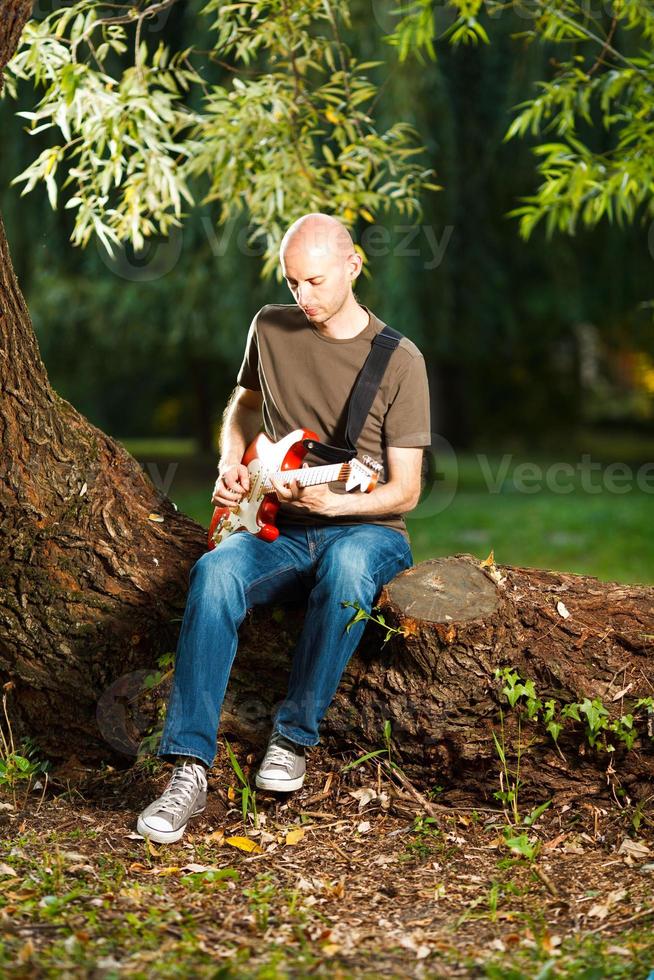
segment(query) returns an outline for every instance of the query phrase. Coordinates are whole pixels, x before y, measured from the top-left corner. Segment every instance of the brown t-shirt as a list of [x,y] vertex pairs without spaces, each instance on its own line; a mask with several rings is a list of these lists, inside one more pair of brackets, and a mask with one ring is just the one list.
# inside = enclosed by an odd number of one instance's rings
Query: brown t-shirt
[[[261,308],[254,317],[249,329],[244,357],[237,378],[239,386],[263,392],[263,422],[266,435],[276,442],[295,429],[302,428],[314,431],[322,442],[343,446],[349,395],[371,347],[372,337],[386,325],[364,305],[360,304],[369,315],[368,325],[354,337],[343,339],[330,338],[322,335],[296,304],[270,304]],[[385,466],[378,483],[386,482],[388,471],[385,447],[427,447],[431,442],[428,379],[423,355],[409,338],[403,337],[391,356],[379,389],[357,442],[357,456],[368,454]],[[282,502],[279,513],[287,521],[304,525],[375,523],[396,528],[409,540],[404,519],[401,513],[382,515],[345,515],[333,517],[284,513],[286,503]],[[344,492],[344,483],[331,483],[330,488],[336,492]],[[306,461],[312,464],[325,462],[308,453]]]

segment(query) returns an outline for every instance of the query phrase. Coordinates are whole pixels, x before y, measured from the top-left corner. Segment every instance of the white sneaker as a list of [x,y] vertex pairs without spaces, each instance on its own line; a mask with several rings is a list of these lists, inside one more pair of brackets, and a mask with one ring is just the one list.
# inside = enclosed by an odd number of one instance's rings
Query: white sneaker
[[306,772],[304,746],[296,744],[275,730],[270,738],[265,756],[257,773],[255,779],[256,786],[265,790],[287,792],[297,790],[302,786]]
[[185,831],[188,820],[205,809],[207,794],[207,781],[204,766],[198,763],[185,762],[175,767],[171,778],[166,786],[162,795],[143,810],[137,819],[137,831],[141,836],[163,843],[171,843],[180,839]]

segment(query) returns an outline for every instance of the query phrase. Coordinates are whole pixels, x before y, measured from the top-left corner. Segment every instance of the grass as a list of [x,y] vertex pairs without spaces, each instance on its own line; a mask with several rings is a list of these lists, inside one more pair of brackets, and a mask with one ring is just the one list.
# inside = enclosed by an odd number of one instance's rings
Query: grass
[[580,937],[553,944],[551,935],[546,931],[539,935],[536,931],[532,948],[525,949],[478,964],[469,963],[470,967],[476,966],[477,976],[496,980],[548,980],[559,977],[565,977],[569,980],[605,980],[609,978],[624,978],[628,980],[638,977],[647,978],[652,970],[653,941],[651,931],[640,929],[628,932],[621,936],[618,943],[597,937]]
[[629,583],[654,584],[654,522],[650,519],[654,502],[651,496],[635,491],[621,498],[605,494],[593,498],[579,492],[563,497],[543,491],[531,497],[497,494],[461,489],[444,512],[428,518],[414,518],[407,521],[416,562],[429,558],[467,552],[486,558],[492,547],[496,563],[561,570],[596,576],[602,580]]
[[[226,980],[280,980],[287,977],[352,977],[461,976],[516,980],[565,977],[574,980],[647,977],[654,964],[654,936],[646,923],[609,937],[576,930],[538,911],[538,880],[530,878],[522,862],[510,862],[503,871],[483,872],[452,907],[452,881],[433,887],[447,872],[424,877],[417,908],[422,914],[440,910],[431,927],[439,941],[425,948],[426,959],[420,964],[414,950],[383,942],[383,929],[354,952],[342,950],[332,931],[341,916],[338,897],[313,905],[305,892],[290,886],[287,870],[272,854],[265,867],[250,868],[245,855],[232,855],[241,870],[225,869],[219,882],[202,875],[184,875],[178,866],[155,878],[147,872],[199,858],[198,851],[181,857],[167,849],[147,858],[145,844],[119,845],[121,854],[112,854],[93,828],[40,832],[30,829],[0,843],[0,925],[0,971],[3,975],[138,977],[203,977]],[[468,852],[469,842],[457,836],[457,840],[439,857],[444,866]],[[423,818],[415,818],[411,843],[424,843],[427,828]],[[229,929],[222,935],[222,920],[226,911],[232,912]],[[350,867],[347,887],[356,887],[356,872]],[[213,860],[220,860],[220,848],[214,848]],[[478,929],[479,943],[471,941]]]
[[[609,582],[654,584],[654,521],[650,520],[654,498],[654,466],[640,489],[636,478],[640,469],[654,458],[654,441],[632,437],[620,441],[613,433],[602,440],[595,434],[582,452],[554,457],[540,454],[496,453],[445,453],[436,457],[438,479],[425,489],[420,503],[407,519],[415,562],[465,551],[484,559],[493,548],[496,563],[546,568],[592,575]],[[207,460],[205,469],[189,451],[188,441],[125,440],[126,447],[140,459],[178,459],[180,463],[167,493],[180,509],[208,528],[212,513],[210,496],[215,478],[215,460]],[[619,459],[625,462],[627,478],[621,482],[608,467]],[[540,479],[532,480],[520,468],[525,462],[537,466]],[[571,476],[550,467],[564,462],[573,468]],[[556,492],[556,482],[571,486],[571,492]],[[594,469],[583,474],[584,455]],[[536,492],[525,491],[536,485]]]

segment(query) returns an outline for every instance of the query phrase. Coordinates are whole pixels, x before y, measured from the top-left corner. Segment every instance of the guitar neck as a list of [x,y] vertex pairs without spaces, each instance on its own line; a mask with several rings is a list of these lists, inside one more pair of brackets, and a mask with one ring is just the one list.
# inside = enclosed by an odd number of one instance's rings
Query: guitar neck
[[263,492],[270,492],[275,490],[269,480],[274,479],[279,483],[286,484],[293,480],[297,480],[298,484],[302,486],[315,485],[338,481],[343,481],[348,479],[350,472],[350,463],[339,463],[337,464],[321,465],[298,469],[282,470],[266,474],[266,479],[262,486]]

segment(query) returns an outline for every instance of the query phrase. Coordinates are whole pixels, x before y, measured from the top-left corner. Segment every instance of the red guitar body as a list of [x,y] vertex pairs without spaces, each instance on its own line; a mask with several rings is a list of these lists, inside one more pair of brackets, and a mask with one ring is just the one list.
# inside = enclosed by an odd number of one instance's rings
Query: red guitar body
[[250,476],[250,489],[237,508],[215,507],[208,533],[208,549],[213,550],[218,542],[213,538],[217,531],[220,540],[237,530],[247,530],[266,541],[273,541],[280,535],[275,523],[280,504],[275,492],[265,492],[261,488],[265,482],[264,476],[265,472],[300,469],[307,450],[302,443],[303,438],[319,441],[319,437],[311,430],[297,429],[277,443],[273,443],[261,432],[245,451],[241,462],[248,466]]

